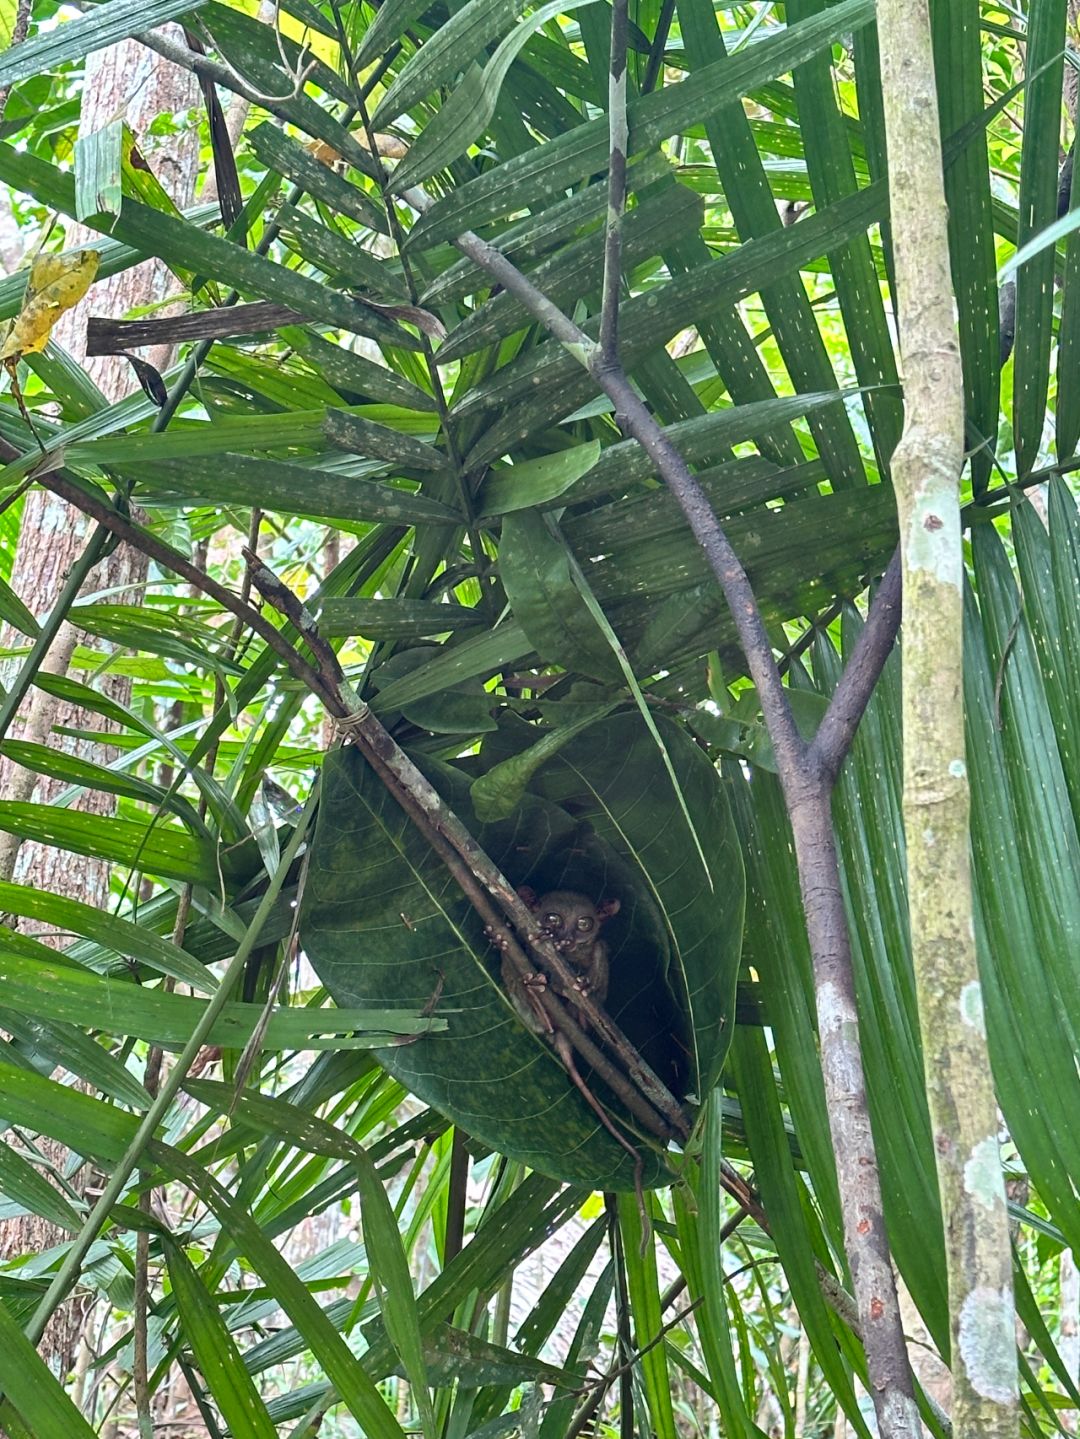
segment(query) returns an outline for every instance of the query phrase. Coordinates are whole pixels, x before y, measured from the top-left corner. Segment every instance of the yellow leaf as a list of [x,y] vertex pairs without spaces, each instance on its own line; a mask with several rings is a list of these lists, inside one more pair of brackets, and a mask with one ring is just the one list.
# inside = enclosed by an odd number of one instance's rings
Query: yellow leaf
[[0,49],[6,49],[11,45],[17,13],[17,8],[15,0],[0,0]]
[[100,253],[94,249],[63,255],[40,254],[32,264],[22,307],[0,349],[0,360],[6,360],[41,351],[48,341],[54,325],[62,314],[73,307],[85,295],[96,275],[100,261]]

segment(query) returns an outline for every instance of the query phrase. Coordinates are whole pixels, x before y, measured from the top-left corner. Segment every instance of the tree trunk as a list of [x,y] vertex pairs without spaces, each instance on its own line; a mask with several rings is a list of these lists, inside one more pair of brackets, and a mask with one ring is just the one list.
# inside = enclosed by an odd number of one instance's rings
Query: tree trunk
[[[92,134],[118,114],[125,115],[147,161],[179,207],[191,204],[198,167],[198,116],[185,127],[182,121],[198,102],[198,89],[190,75],[169,65],[133,40],[87,58],[79,134]],[[70,569],[84,549],[91,527],[85,518],[45,491],[31,490],[25,501],[12,585],[37,618],[49,613]],[[105,907],[109,890],[108,866],[85,858],[74,864],[64,851],[0,837],[0,877]],[[76,358],[84,360],[87,316],[91,311],[121,317],[133,307],[159,301],[178,287],[170,272],[159,261],[151,261],[98,283],[57,328],[56,339]],[[102,742],[61,739],[64,748],[99,762],[108,761],[107,728],[98,717],[32,689],[12,735],[45,743],[56,728],[101,731]],[[92,572],[88,590],[109,592],[110,603],[134,599],[146,575],[146,558],[122,545]],[[61,1375],[70,1370],[84,1321],[79,1301],[61,1307],[46,1333],[40,1350]],[[34,1216],[6,1223],[0,1233],[0,1260],[35,1252],[61,1241],[64,1235]],[[0,761],[0,795],[48,804],[66,785],[39,777],[5,760]],[[87,361],[86,368],[111,402],[134,388],[132,372],[124,358],[112,356]],[[81,635],[65,623],[44,666],[53,673],[66,673]],[[156,150],[147,135],[150,123],[159,114],[181,113],[181,129]],[[98,682],[102,691],[126,702],[131,686],[123,678],[107,675]],[[78,800],[79,808],[109,814],[113,797],[93,791]],[[68,245],[82,243],[88,233],[73,225],[68,232]],[[150,353],[147,358],[160,369],[171,363],[169,353]],[[60,1147],[41,1141],[52,1158],[65,1158]]]
[[1017,1439],[1019,1421],[1010,1242],[998,1140],[998,1116],[988,1053],[974,934],[969,848],[970,803],[964,732],[962,649],[963,554],[958,491],[964,456],[963,385],[949,262],[947,222],[929,13],[925,0],[879,0],[878,19],[900,346],[904,379],[905,425],[891,462],[903,561],[903,682],[904,816],[912,956],[924,1053],[925,1078],[945,1230],[951,1327],[952,1417],[955,1439]]

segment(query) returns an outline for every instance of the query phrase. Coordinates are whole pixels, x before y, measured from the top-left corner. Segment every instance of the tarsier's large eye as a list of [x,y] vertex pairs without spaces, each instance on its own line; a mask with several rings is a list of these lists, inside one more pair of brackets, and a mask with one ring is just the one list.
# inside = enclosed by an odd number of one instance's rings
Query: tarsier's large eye
[[562,916],[557,913],[551,913],[544,916],[544,921],[545,925],[555,928],[562,926]]
[[593,921],[591,917],[582,916],[577,921],[577,929],[583,932],[589,932],[593,926]]

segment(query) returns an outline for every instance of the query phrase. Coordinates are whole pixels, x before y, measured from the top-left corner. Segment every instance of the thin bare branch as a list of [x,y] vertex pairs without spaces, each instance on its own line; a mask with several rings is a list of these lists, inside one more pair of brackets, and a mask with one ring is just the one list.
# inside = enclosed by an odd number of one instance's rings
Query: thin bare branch
[[899,627],[902,609],[900,550],[894,554],[875,595],[862,631],[808,752],[807,761],[830,785],[834,782],[853,741],[859,723],[894,644]]
[[231,90],[246,99],[275,113],[278,106],[286,104],[298,96],[318,63],[317,59],[310,60],[305,67],[290,77],[294,83],[288,91],[279,95],[263,93],[248,84],[241,75],[229,66],[176,44],[155,31],[142,33],[134,38],[172,63]]
[[[134,38],[174,64],[225,88],[260,106],[284,121],[291,123],[287,103],[298,90],[297,86],[289,95],[278,97],[263,95],[248,84],[229,67],[210,57],[198,54],[165,38],[158,32],[144,32]],[[350,155],[350,162],[371,174],[371,164],[357,146]],[[300,77],[300,89],[317,62],[312,60]]]
[[618,363],[618,325],[622,261],[622,226],[625,207],[628,138],[627,89],[628,0],[613,0],[610,33],[608,112],[610,144],[609,161],[608,202],[605,231],[604,273],[600,327],[600,349],[605,362],[614,365]]

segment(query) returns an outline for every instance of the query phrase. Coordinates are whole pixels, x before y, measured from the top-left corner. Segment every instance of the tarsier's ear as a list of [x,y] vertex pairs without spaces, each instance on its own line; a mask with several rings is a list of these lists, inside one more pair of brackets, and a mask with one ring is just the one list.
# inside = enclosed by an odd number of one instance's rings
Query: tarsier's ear
[[535,890],[528,885],[518,886],[517,892],[519,896],[528,908],[535,910],[538,904],[538,896]]
[[602,922],[618,913],[621,907],[620,899],[615,898],[611,898],[600,901],[596,907],[598,918]]

